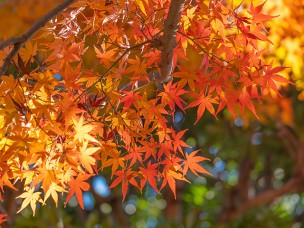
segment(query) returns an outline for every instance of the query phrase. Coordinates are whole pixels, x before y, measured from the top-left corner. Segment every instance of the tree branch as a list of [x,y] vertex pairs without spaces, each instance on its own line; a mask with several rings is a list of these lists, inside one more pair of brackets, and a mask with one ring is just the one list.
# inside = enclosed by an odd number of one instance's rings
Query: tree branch
[[154,72],[149,75],[149,81],[143,80],[138,80],[136,83],[134,89],[134,84],[130,83],[119,88],[120,92],[122,90],[128,91],[133,90],[137,90],[151,84],[156,84],[166,82],[171,80],[171,76],[173,65],[173,53],[176,46],[176,34],[178,30],[179,23],[185,0],[172,0],[169,9],[167,17],[164,23],[164,30],[163,34],[160,38],[160,43],[156,44],[157,48],[161,51],[161,59],[159,64],[160,68],[160,75],[158,72]]
[[184,4],[185,0],[172,0],[170,4],[170,8],[169,9],[167,18],[165,19],[164,26],[164,32],[160,40],[161,59],[160,64],[160,81],[165,82],[165,81],[169,81],[171,79],[170,74],[172,73],[173,63],[173,53],[174,49],[176,46],[176,35],[179,25],[181,14]]
[[300,143],[298,138],[293,129],[285,125],[279,121],[277,124],[276,128],[278,129],[277,134],[278,136],[282,141],[285,145],[285,147],[292,158],[296,161],[297,159],[297,152],[300,146]]
[[[120,56],[120,57],[115,60],[107,69],[107,70],[98,77],[98,80],[93,83],[82,92],[74,101],[81,99],[91,88],[102,81],[102,80],[119,61],[132,50],[140,47],[146,44],[150,43],[149,39],[148,41],[143,42],[133,46],[126,49],[125,50]],[[131,86],[127,85],[120,88],[119,87],[119,91],[126,87],[131,88]]]
[[60,4],[48,13],[42,17],[36,22],[34,24],[27,32],[21,35],[16,37],[12,37],[7,40],[0,43],[0,50],[2,50],[6,47],[11,46],[9,45],[14,45],[13,49],[10,52],[5,59],[4,58],[3,64],[0,68],[0,79],[6,70],[8,66],[14,57],[18,52],[31,37],[36,34],[37,31],[43,27],[53,18],[68,7],[74,2],[77,0],[65,0]]
[[248,209],[252,207],[269,203],[273,202],[275,199],[287,193],[296,192],[302,190],[304,186],[304,182],[302,178],[303,177],[295,177],[293,178],[292,178],[280,188],[276,189],[267,190],[267,191],[261,193],[255,197],[247,201],[246,201],[236,209],[235,210],[230,212],[224,219],[223,217],[223,221],[229,221],[234,219],[240,215],[240,214],[245,213]]

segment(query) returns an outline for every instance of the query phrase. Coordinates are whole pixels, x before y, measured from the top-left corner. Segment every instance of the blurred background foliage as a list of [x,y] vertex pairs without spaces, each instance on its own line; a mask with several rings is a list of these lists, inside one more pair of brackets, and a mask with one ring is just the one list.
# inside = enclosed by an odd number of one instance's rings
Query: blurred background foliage
[[[9,214],[8,219],[17,227],[140,227],[204,227],[287,227],[297,228],[304,227],[304,173],[303,169],[304,155],[304,60],[304,0],[268,0],[265,5],[265,13],[278,16],[267,24],[268,35],[273,44],[266,46],[265,58],[269,60],[274,59],[276,65],[289,66],[283,74],[295,83],[295,86],[281,87],[281,97],[270,93],[267,100],[257,105],[258,120],[248,113],[235,119],[226,110],[218,116],[218,120],[207,114],[192,128],[196,114],[191,112],[184,113],[180,111],[175,112],[174,126],[180,130],[188,128],[185,139],[188,144],[192,146],[191,150],[201,149],[201,153],[211,160],[203,165],[211,172],[212,176],[199,177],[189,176],[191,184],[179,183],[177,187],[177,200],[173,199],[171,192],[166,189],[159,195],[147,185],[143,193],[130,188],[127,200],[122,203],[119,189],[109,190],[110,177],[105,169],[102,175],[92,178],[92,188],[84,195],[85,211],[78,208],[76,200],[71,200],[64,209],[62,201],[58,208],[50,201],[43,207],[38,209],[35,218],[28,208],[16,216],[16,209],[20,206],[15,193],[6,190],[6,195],[1,207]],[[11,1],[0,1],[0,37],[22,34],[37,19],[60,1],[13,0]],[[250,5],[250,1],[233,0],[234,7],[241,4],[238,10],[243,10]],[[258,5],[264,1],[255,0],[253,4]]]

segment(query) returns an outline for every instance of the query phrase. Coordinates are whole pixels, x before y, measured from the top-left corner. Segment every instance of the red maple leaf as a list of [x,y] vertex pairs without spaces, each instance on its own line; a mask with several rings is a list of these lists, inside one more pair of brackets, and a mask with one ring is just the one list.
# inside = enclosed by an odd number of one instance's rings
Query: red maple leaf
[[144,178],[142,179],[140,184],[141,188],[143,188],[147,181],[156,192],[160,192],[159,191],[157,187],[156,178],[158,174],[158,163],[151,164],[151,161],[149,161],[147,167],[148,168],[141,167],[139,168],[140,170],[143,174]]
[[273,19],[274,18],[278,16],[273,16],[262,14],[261,13],[262,10],[264,5],[266,2],[265,0],[265,2],[255,7],[254,7],[252,3],[251,2],[249,13],[253,16],[253,20],[257,23]]
[[278,74],[280,72],[286,68],[287,67],[282,67],[280,66],[272,68],[273,63],[272,61],[268,66],[265,67],[264,71],[264,75],[257,79],[256,80],[262,87],[266,88],[267,86],[269,87],[277,93],[278,93],[278,89],[276,83],[274,82],[287,83],[291,83],[290,81]]
[[130,92],[126,91],[123,91],[124,95],[122,99],[121,98],[121,102],[124,102],[124,109],[128,109],[134,102],[134,101],[139,100],[141,99],[141,95],[140,97],[139,92],[135,92],[131,91]]
[[162,97],[161,99],[163,104],[167,104],[171,110],[175,110],[175,104],[182,110],[184,111],[184,107],[183,107],[182,103],[185,103],[180,96],[186,93],[186,92],[184,89],[178,88],[178,84],[176,83],[174,83],[173,85],[171,80],[168,84],[164,84],[164,92],[162,92],[157,96],[161,96]]
[[124,201],[128,190],[129,183],[135,186],[140,189],[140,188],[136,181],[134,177],[138,175],[133,171],[130,169],[125,170],[125,169],[123,170],[119,170],[114,173],[115,177],[116,175],[117,177],[112,183],[109,187],[110,188],[112,188],[116,186],[121,183],[122,183],[122,191],[123,197],[122,201]]
[[187,108],[189,108],[193,107],[198,106],[196,122],[195,121],[195,125],[201,118],[206,109],[212,114],[215,116],[215,110],[213,106],[213,104],[217,104],[218,103],[216,99],[211,97],[213,96],[210,94],[207,96],[204,95],[204,93],[199,94],[201,95],[196,96],[196,99],[189,104]]

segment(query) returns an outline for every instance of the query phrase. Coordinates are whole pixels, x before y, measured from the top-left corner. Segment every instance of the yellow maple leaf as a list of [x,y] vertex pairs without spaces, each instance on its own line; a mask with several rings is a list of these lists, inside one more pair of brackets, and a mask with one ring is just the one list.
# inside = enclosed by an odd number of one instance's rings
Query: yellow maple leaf
[[88,141],[85,141],[83,145],[80,149],[80,154],[78,156],[81,164],[84,165],[84,166],[89,173],[93,173],[92,164],[93,166],[96,162],[96,160],[92,155],[101,148],[98,147],[95,147],[87,148],[88,144]]
[[49,197],[49,196],[53,196],[52,197],[56,205],[57,208],[58,202],[58,193],[56,192],[66,192],[63,187],[60,186],[53,182],[52,182],[47,191],[44,198],[44,204],[46,201]]
[[73,116],[72,120],[74,124],[76,133],[74,137],[74,141],[78,140],[78,141],[82,143],[87,140],[88,141],[92,141],[96,142],[97,140],[89,134],[95,127],[95,126],[88,124],[84,125],[84,120],[82,115],[79,119],[80,120],[76,120]]
[[15,198],[24,198],[24,202],[23,200],[21,207],[17,212],[18,214],[21,211],[30,204],[31,208],[33,212],[33,216],[35,215],[36,205],[37,201],[42,202],[43,204],[43,202],[40,198],[40,196],[41,192],[35,192],[34,193],[35,189],[34,187],[30,188],[29,189],[29,190],[23,193],[17,197]]
[[147,0],[135,0],[136,2],[136,3],[144,14],[147,15],[144,4],[145,2],[146,6],[148,2],[147,1]]
[[19,52],[19,54],[21,58],[25,63],[32,62],[34,61],[33,56],[37,55],[36,54],[37,48],[37,43],[34,44],[34,47],[31,42],[27,42],[24,48],[22,48]]

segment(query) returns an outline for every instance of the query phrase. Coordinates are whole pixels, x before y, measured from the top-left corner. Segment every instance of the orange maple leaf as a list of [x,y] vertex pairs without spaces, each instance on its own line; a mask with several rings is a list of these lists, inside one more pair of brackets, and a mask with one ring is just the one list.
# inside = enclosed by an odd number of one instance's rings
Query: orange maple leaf
[[72,196],[75,194],[81,208],[84,209],[84,206],[82,194],[83,191],[88,191],[90,187],[90,185],[86,182],[84,182],[92,176],[91,174],[80,174],[80,172],[75,180],[73,177],[72,177],[68,184],[69,184],[70,188],[70,189],[67,195],[65,203],[65,206]]
[[186,90],[179,88],[178,87],[178,83],[176,83],[172,84],[172,81],[168,82],[170,83],[164,84],[164,89],[165,91],[160,93],[158,96],[161,96],[162,102],[164,104],[168,104],[169,108],[172,110],[176,109],[175,108],[175,103],[181,110],[185,111],[183,105],[181,104],[186,102],[179,97],[186,93]]
[[172,168],[164,172],[164,180],[162,184],[161,189],[168,183],[169,186],[174,195],[175,200],[176,198],[176,180],[182,180],[187,182],[190,183],[180,172],[174,170],[174,168]]
[[207,96],[204,95],[204,93],[200,93],[202,94],[198,95],[197,99],[190,103],[187,108],[189,108],[193,107],[198,106],[196,122],[195,121],[195,125],[201,118],[206,109],[212,114],[215,116],[215,110],[213,106],[213,104],[217,104],[218,103],[216,99],[211,97],[213,96],[210,94]]
[[28,62],[32,62],[34,61],[33,56],[37,55],[36,54],[37,48],[37,43],[34,44],[34,47],[31,42],[29,42],[25,44],[25,47],[20,50],[19,53],[20,56],[25,63],[26,65]]
[[3,187],[6,186],[10,187],[12,189],[17,190],[13,185],[9,179],[9,177],[7,173],[8,172],[2,171],[0,173],[0,187],[3,192]]
[[273,16],[262,14],[261,13],[262,10],[266,2],[265,0],[265,2],[255,7],[253,6],[252,1],[250,7],[249,12],[253,17],[254,22],[256,23],[260,23],[264,21],[270,20],[278,16]]
[[188,171],[189,168],[192,172],[194,174],[197,176],[199,176],[197,172],[202,173],[208,174],[211,175],[210,173],[197,163],[210,159],[200,156],[195,156],[199,151],[200,150],[196,150],[189,154],[186,154],[186,160],[183,162],[184,166],[183,175],[185,176]]
[[128,170],[119,170],[114,173],[115,177],[116,175],[117,177],[112,183],[109,187],[110,188],[112,188],[116,186],[120,183],[122,183],[122,190],[123,198],[122,200],[123,202],[125,198],[128,190],[128,187],[129,183],[130,183],[139,188],[139,187],[134,178],[135,174],[135,172],[130,169],[126,169]]
[[160,192],[159,191],[157,187],[156,179],[158,172],[158,170],[157,169],[159,164],[157,163],[151,164],[151,161],[149,161],[147,167],[148,168],[141,167],[139,168],[141,172],[142,172],[144,177],[141,181],[141,188],[143,188],[147,181],[156,192]]
[[115,55],[116,51],[116,49],[108,50],[110,51],[105,51],[105,45],[102,45],[102,49],[104,50],[101,51],[97,48],[94,46],[95,52],[96,52],[96,56],[100,59],[100,64],[104,64],[107,68],[108,67],[110,66],[110,61],[114,61],[116,59],[112,57]]
[[185,147],[190,148],[192,147],[188,145],[182,140],[180,139],[182,138],[184,134],[187,130],[182,130],[184,131],[181,131],[177,133],[174,132],[176,131],[172,131],[172,135],[173,141],[174,150],[175,152],[178,151],[182,153],[183,153],[183,151],[182,147]]
[[164,179],[162,184],[160,188],[160,190],[168,184],[170,188],[174,195],[174,196],[176,200],[176,179],[178,180],[182,180],[190,183],[184,176],[180,171],[181,170],[181,166],[179,163],[183,160],[175,156],[172,156],[171,159],[168,159],[168,158],[162,161],[161,164],[165,165],[163,172],[163,175]]

